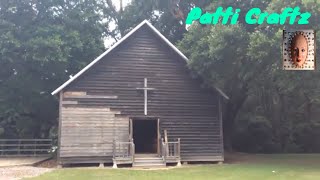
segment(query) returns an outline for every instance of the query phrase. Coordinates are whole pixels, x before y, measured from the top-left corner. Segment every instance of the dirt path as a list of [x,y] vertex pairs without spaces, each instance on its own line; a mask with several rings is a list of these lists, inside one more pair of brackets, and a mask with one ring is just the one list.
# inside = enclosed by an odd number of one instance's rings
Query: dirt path
[[0,168],[0,180],[18,180],[23,178],[30,177],[38,176],[44,173],[54,170],[53,168],[46,168],[27,166],[17,166],[15,167],[4,167]]

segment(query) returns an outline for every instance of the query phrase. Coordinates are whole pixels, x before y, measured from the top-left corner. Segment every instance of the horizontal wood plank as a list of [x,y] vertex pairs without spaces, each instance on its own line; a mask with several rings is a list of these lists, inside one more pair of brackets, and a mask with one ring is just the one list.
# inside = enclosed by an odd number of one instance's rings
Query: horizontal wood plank
[[[113,139],[128,141],[129,135],[129,117],[144,117],[144,95],[136,89],[143,87],[144,78],[148,78],[148,87],[156,89],[148,94],[148,115],[160,118],[160,132],[163,138],[163,131],[167,130],[169,139],[181,138],[181,151],[182,159],[197,159],[202,160],[207,157],[211,159],[218,159],[223,156],[222,128],[219,113],[218,93],[208,89],[202,88],[202,82],[197,79],[193,79],[187,67],[187,63],[151,31],[146,26],[136,32],[132,36],[106,56],[102,58],[99,62],[66,88],[66,92],[85,92],[85,94],[68,95],[63,97],[63,102],[75,101],[79,104],[62,104],[62,137],[61,152],[62,158],[72,156],[103,156],[111,150]],[[90,142],[95,145],[90,150]],[[78,161],[75,157],[70,161]]]

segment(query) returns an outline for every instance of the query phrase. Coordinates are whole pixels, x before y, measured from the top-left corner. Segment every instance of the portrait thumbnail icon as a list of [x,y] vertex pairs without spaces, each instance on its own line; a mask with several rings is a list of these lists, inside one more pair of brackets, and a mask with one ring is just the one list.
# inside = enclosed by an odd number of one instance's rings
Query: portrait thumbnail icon
[[316,34],[314,30],[283,30],[283,69],[286,70],[315,70],[316,64],[315,49],[316,51],[316,43],[315,45]]

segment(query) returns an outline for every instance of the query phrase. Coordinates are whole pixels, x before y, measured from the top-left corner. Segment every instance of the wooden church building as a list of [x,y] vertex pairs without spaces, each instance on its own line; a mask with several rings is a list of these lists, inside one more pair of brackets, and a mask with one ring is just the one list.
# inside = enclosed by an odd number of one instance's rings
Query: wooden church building
[[200,82],[191,78],[187,65],[188,59],[153,26],[145,20],[133,29],[118,42],[55,90],[52,95],[60,95],[59,112],[58,160],[60,164],[87,163],[114,163],[114,167],[120,164],[131,164],[135,166],[149,166],[153,165],[164,166],[169,163],[175,163],[195,161],[224,161],[221,103],[222,99],[227,97],[221,90],[217,89],[210,91],[202,89]]

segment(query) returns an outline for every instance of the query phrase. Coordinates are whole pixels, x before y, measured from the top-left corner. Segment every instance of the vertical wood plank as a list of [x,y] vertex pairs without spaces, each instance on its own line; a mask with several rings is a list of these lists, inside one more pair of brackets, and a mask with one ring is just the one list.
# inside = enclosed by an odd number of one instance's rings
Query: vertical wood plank
[[159,156],[160,154],[160,120],[158,117],[157,122],[157,152]]
[[164,133],[165,144],[166,143],[168,143],[167,130],[165,128]]
[[62,164],[61,159],[61,136],[62,120],[62,111],[63,95],[63,91],[60,91],[59,98],[59,110],[58,125],[58,142],[57,157],[58,164],[60,165]]
[[130,127],[129,131],[129,135],[130,141],[131,139],[134,144],[133,135],[133,123],[131,117],[129,120],[129,129]]
[[165,138],[164,136],[166,147],[165,152],[166,150],[166,155],[169,155],[170,156],[169,152],[170,154],[170,147],[168,142],[167,131],[165,128],[164,133]]

